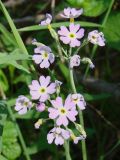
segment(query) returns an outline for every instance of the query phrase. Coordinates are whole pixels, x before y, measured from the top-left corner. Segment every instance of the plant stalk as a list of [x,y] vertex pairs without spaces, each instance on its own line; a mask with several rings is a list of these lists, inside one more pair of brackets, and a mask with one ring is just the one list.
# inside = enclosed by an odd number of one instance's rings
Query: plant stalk
[[[73,93],[77,93],[74,80],[73,73],[73,69],[69,68],[70,74],[69,72],[70,76],[70,82]],[[82,154],[83,160],[87,160],[87,153],[85,140],[83,140],[81,141],[82,145]],[[80,122],[81,126],[82,124],[83,130],[84,128],[84,120],[82,111],[79,109],[79,106],[78,109],[79,116]]]
[[66,160],[72,160],[70,155],[69,142],[65,140],[64,146],[65,150]]

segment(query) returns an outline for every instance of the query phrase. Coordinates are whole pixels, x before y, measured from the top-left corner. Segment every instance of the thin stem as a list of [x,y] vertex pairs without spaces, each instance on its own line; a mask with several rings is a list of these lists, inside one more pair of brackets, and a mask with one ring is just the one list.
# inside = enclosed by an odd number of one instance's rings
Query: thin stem
[[[70,82],[73,93],[77,93],[74,81],[73,73],[73,69],[69,68],[70,74]],[[87,153],[85,140],[81,141],[82,145],[82,152],[83,160],[87,160]],[[84,120],[82,112],[78,107],[78,110],[80,122],[84,130]]]
[[72,160],[70,154],[69,146],[69,142],[67,141],[65,141],[64,145],[66,157],[66,160]]

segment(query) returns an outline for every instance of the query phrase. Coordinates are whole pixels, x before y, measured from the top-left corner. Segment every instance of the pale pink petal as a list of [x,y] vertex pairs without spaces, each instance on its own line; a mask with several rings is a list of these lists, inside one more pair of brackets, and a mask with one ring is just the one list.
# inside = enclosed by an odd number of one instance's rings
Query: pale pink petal
[[64,9],[64,14],[68,16],[70,15],[71,9],[70,7]]
[[49,144],[51,144],[53,142],[54,138],[55,138],[53,133],[48,133],[47,138]]
[[50,64],[48,60],[47,58],[47,60],[43,60],[41,64],[40,65],[41,68],[49,68]]
[[64,144],[64,140],[61,136],[57,135],[55,139],[55,144],[58,145],[63,145]]
[[76,34],[77,39],[78,38],[82,38],[84,35],[84,29],[80,29]]
[[39,80],[41,85],[42,86],[46,87],[46,85],[47,87],[50,82],[50,76],[48,76],[45,78],[44,76],[40,76]]
[[58,32],[59,35],[63,36],[67,36],[69,33],[68,29],[66,28],[68,27],[62,26],[61,26],[59,31]]
[[19,111],[18,114],[22,115],[27,113],[27,107],[25,107]]
[[83,101],[79,101],[77,104],[80,109],[83,110],[85,109],[85,103]]
[[51,108],[48,108],[49,116],[49,118],[54,119],[58,117],[59,113],[59,111],[57,109],[53,108],[49,107]]
[[40,87],[40,85],[37,80],[33,80],[31,85],[29,85],[29,88],[32,90],[38,90]]
[[77,113],[77,111],[72,112],[74,111],[68,111],[67,116],[69,120],[73,122],[76,121],[76,117],[75,116]]
[[16,105],[15,108],[16,111],[18,111],[24,107],[21,105]]
[[70,24],[69,28],[70,32],[75,32],[75,27],[74,23],[70,23]]
[[42,96],[41,94],[39,101],[41,102],[45,102],[49,97],[49,95],[47,94],[43,94]]
[[38,91],[34,91],[30,90],[30,95],[33,97],[31,98],[35,100],[39,99],[40,95]]
[[56,84],[55,83],[51,83],[47,88],[47,92],[50,94],[51,94],[55,93],[56,89],[55,86],[56,88]]
[[81,43],[79,43],[81,42],[76,39],[72,40],[71,39],[70,46],[73,47],[80,46]]
[[59,126],[63,124],[65,126],[69,125],[67,124],[69,123],[67,118],[65,117],[67,116],[61,116],[56,120],[56,124]]
[[69,44],[70,42],[70,38],[61,36],[60,38],[61,42],[62,40],[64,44]]
[[42,60],[42,56],[40,55],[33,55],[32,59],[34,60],[36,64],[39,64]]

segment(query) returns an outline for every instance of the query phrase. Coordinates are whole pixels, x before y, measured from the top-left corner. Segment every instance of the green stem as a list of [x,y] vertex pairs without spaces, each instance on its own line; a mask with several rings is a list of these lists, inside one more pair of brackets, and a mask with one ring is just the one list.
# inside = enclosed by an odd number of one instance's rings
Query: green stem
[[[73,93],[77,93],[74,81],[73,73],[73,69],[69,68],[70,74],[70,82]],[[87,160],[87,153],[85,140],[83,140],[82,142],[81,140],[82,146],[82,152],[83,160]],[[79,119],[80,119],[80,123],[82,126],[84,130],[84,120],[82,112],[78,107]]]
[[20,130],[19,126],[16,121],[16,118],[15,118],[11,108],[12,107],[8,106],[8,111],[10,115],[12,120],[15,124],[18,135],[19,139],[21,143],[22,149],[23,147],[24,154],[26,158],[26,160],[31,160],[31,159],[27,151],[27,148],[24,140]]
[[66,157],[66,160],[72,160],[70,154],[69,146],[69,142],[67,141],[65,141],[64,145]]

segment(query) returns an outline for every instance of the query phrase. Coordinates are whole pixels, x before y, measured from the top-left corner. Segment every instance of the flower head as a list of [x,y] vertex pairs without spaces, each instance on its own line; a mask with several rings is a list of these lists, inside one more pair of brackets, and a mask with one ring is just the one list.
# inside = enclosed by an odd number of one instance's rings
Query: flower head
[[80,16],[83,12],[83,9],[77,10],[74,8],[67,7],[69,8],[65,8],[62,14],[60,14],[62,17],[67,18],[76,18]]
[[36,129],[39,129],[42,124],[43,124],[43,120],[41,119],[39,119],[34,125]]
[[90,59],[86,57],[85,57],[81,60],[83,63],[87,63],[92,70],[95,66],[91,60],[92,59]]
[[48,99],[49,99],[50,94],[51,94],[55,93],[56,89],[56,87],[55,83],[50,83],[50,76],[44,77],[45,76],[40,76],[39,81],[35,80],[33,80],[31,85],[29,85],[30,91],[30,93],[32,97],[32,99],[37,100],[38,98],[40,102],[44,102]]
[[46,25],[49,25],[51,23],[52,19],[52,18],[51,14],[46,14],[46,16],[45,20],[41,21],[40,25],[44,25],[42,26]]
[[44,103],[39,102],[39,104],[37,104],[36,109],[38,112],[43,112],[44,111],[46,106],[45,105]]
[[104,36],[102,32],[99,32],[96,30],[93,31],[88,34],[88,41],[89,41],[94,44],[96,44],[100,46],[105,46],[105,41]]
[[69,97],[71,97],[72,102],[78,106],[81,110],[84,110],[86,105],[86,103],[83,96],[80,94],[73,94],[71,95],[70,93]]
[[69,27],[69,31],[67,28],[68,27],[62,26],[61,26],[59,31],[58,32],[59,36],[60,34],[60,39],[64,44],[68,44],[72,47],[80,46],[81,44],[81,42],[77,39],[81,39],[84,35],[84,29],[83,28],[81,29],[79,24],[76,24],[76,25],[72,23],[71,23]]
[[30,109],[32,106],[32,102],[26,97],[22,95],[18,97],[16,101],[15,108],[16,111],[18,111],[18,114],[23,115],[21,114],[26,114],[28,109]]
[[64,144],[64,140],[67,140],[70,136],[70,132],[66,130],[59,127],[54,127],[54,128],[50,130],[47,136],[47,139],[49,144],[53,143],[53,141],[54,141],[56,145],[63,145]]
[[54,59],[54,54],[52,53],[50,48],[46,46],[43,46],[35,48],[34,52],[36,53],[33,55],[33,60],[34,60],[36,64],[40,64],[40,68],[48,68],[50,65],[51,64],[54,62],[55,58]]
[[52,100],[51,102],[53,106],[54,107],[49,107],[48,110],[49,114],[49,118],[54,119],[56,119],[56,123],[58,126],[62,125],[67,126],[69,122],[68,120],[72,121],[72,122],[76,121],[76,116],[78,113],[76,109],[75,104],[71,101],[70,97],[67,97],[63,106],[62,98],[61,97],[57,97],[56,100]]
[[86,138],[81,135],[79,136],[74,136],[76,135],[72,134],[70,135],[72,140],[73,140],[74,144],[76,144],[80,141],[78,140],[84,140]]
[[73,68],[75,66],[79,66],[80,64],[80,56],[79,55],[75,55],[71,57],[70,60],[70,68]]

